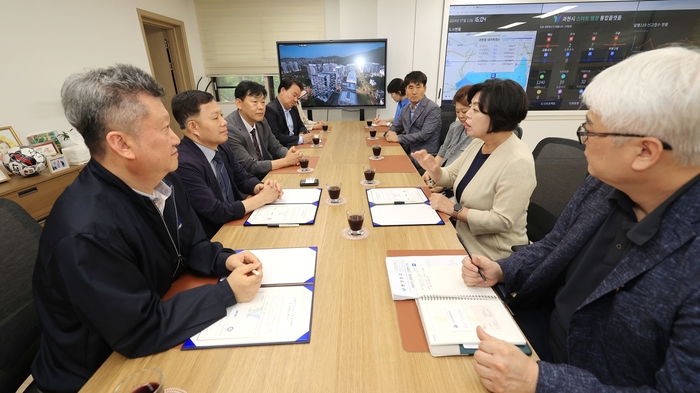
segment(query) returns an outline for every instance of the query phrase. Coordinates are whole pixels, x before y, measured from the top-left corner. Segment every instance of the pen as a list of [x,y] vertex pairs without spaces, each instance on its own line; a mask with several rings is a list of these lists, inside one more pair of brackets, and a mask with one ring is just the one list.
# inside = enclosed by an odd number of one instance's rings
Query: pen
[[[458,240],[459,240],[466,252],[473,264],[472,256],[468,249],[467,249],[466,245],[460,235],[457,233]],[[477,267],[478,271],[478,272],[480,276],[484,282],[487,282],[487,280],[483,272],[480,268]]]
[[268,228],[283,227],[297,227],[300,225],[298,224],[268,224],[267,226]]
[[[260,274],[258,270],[256,269],[254,269],[250,272],[253,274],[257,276],[261,275]],[[248,263],[244,263],[246,264],[250,264],[250,262]]]
[[[255,269],[251,271],[251,273],[257,276],[261,275],[257,269]],[[228,278],[226,277],[222,277],[217,281],[222,282],[224,281]]]

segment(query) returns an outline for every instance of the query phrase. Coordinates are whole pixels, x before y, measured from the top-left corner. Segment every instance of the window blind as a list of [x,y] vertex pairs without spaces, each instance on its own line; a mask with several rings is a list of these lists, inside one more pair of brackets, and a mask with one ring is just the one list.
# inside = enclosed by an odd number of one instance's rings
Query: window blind
[[286,41],[323,40],[325,36],[325,0],[297,0],[291,1],[269,0],[194,0],[195,10],[199,27],[205,73],[209,76],[232,75],[273,75],[279,72],[277,62],[276,41]]

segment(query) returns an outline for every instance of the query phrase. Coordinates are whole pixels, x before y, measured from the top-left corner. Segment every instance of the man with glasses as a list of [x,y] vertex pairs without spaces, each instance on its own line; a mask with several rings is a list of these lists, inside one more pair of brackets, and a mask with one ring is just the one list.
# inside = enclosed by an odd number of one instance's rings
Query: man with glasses
[[[540,327],[539,334],[527,333],[542,361],[536,362],[514,347],[476,328],[481,341],[475,356],[475,369],[488,390],[527,392],[610,391],[624,388],[637,391],[697,391],[700,379],[700,241],[700,51],[694,49],[671,47],[638,54],[600,73],[587,88],[582,97],[589,110],[576,136],[586,145],[589,176],[559,218],[552,232],[544,239],[497,263],[479,255],[464,260],[463,279],[467,285],[483,286],[504,283],[507,301],[524,330],[531,331],[527,325]],[[486,275],[487,284],[480,277],[477,268]]]

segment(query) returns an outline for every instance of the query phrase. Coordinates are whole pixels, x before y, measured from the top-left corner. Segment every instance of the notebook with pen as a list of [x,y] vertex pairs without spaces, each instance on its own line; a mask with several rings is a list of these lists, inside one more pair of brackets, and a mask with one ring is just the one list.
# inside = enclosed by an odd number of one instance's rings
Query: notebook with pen
[[419,225],[444,225],[444,221],[436,211],[432,209],[428,198],[422,188],[418,187],[406,187],[402,188],[375,188],[366,190],[368,203],[373,226],[396,226]]
[[263,277],[262,286],[252,301],[228,307],[226,316],[189,339],[181,346],[183,350],[238,346],[309,343],[310,338],[317,253],[317,247],[302,247],[296,248],[262,249],[248,250],[263,262]]
[[476,334],[476,327],[481,326],[489,334],[518,346],[527,353],[525,338],[506,307],[495,293],[492,288],[468,287],[462,281],[461,270],[463,255],[423,255],[419,256],[398,256],[385,258],[393,300],[414,299],[418,310],[429,349],[433,356],[447,356],[473,353],[480,341]]
[[321,188],[292,188],[285,189],[282,197],[274,202],[256,209],[252,213],[247,219],[243,225],[246,226],[264,226],[266,225],[271,227],[297,225],[310,225],[314,223],[322,190]]

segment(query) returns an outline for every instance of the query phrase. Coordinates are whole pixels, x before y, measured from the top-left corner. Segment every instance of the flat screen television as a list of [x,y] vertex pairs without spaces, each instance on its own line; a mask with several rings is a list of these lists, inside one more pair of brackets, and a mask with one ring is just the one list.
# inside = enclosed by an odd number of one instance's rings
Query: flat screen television
[[496,4],[470,5],[452,4],[447,8],[444,50],[441,99],[443,106],[450,106],[455,92],[462,86],[481,82],[490,78],[512,78],[524,88],[530,101],[530,110],[575,110],[581,108],[581,96],[587,85],[598,73],[636,53],[674,44],[700,46],[700,0],[661,0],[654,1],[542,2],[511,4],[501,1]]
[[277,49],[280,78],[293,77],[303,83],[306,94],[301,100],[302,106],[306,109],[355,108],[385,108],[387,39],[368,39],[366,40],[339,40],[292,42],[277,42]]

